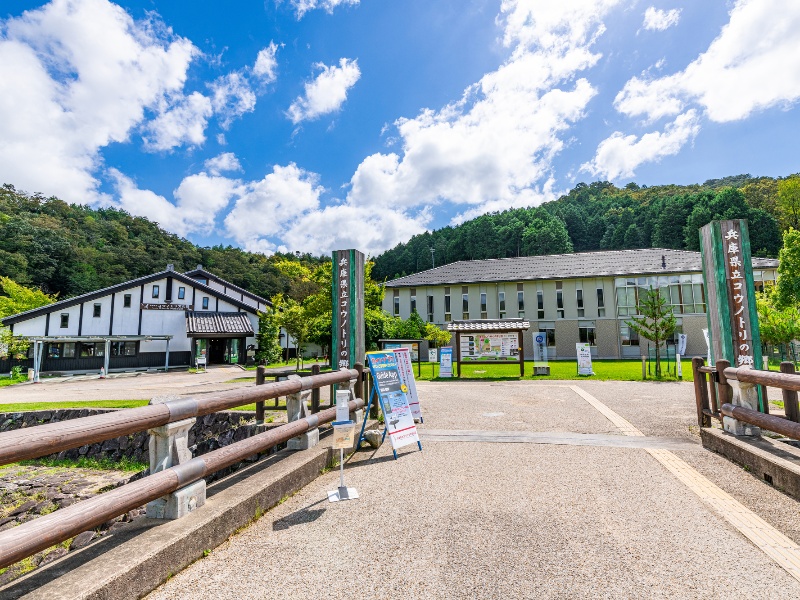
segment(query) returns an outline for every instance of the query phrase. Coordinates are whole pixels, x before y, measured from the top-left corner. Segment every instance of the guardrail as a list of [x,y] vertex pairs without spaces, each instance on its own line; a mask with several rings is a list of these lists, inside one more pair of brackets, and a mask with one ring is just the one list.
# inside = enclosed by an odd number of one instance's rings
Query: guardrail
[[[739,415],[734,418],[795,438],[800,431],[790,427],[792,435],[785,433],[776,427],[788,431],[785,426],[788,423],[800,423],[800,407],[798,407],[798,391],[800,391],[800,375],[795,374],[795,368],[792,362],[781,362],[779,373],[746,368],[732,368],[729,362],[724,360],[717,361],[715,367],[705,366],[703,358],[696,357],[692,361],[698,421],[700,427],[710,427],[712,417],[722,421],[723,416],[734,416],[734,411]],[[733,388],[728,384],[729,379],[761,386],[764,412],[731,405]],[[786,417],[769,415],[769,405],[767,391],[769,387],[781,389]],[[762,423],[770,423],[770,426],[760,424],[751,419],[757,419]]]
[[[333,407],[194,458],[189,461],[155,473],[121,487],[56,511],[0,533],[0,569],[156,499],[173,492],[216,472],[335,419],[336,408]],[[36,426],[0,434],[0,464],[39,457],[92,443],[247,404],[338,383],[347,383],[356,379],[356,400],[349,402],[351,412],[363,407],[361,382],[362,366],[357,364],[356,369],[261,385],[253,388],[219,393],[200,398],[190,398],[51,424]]]

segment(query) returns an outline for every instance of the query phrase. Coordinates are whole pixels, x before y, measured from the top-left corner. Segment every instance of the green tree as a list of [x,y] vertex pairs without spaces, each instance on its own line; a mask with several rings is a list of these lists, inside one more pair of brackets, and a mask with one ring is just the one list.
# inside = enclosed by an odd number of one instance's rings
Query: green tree
[[15,282],[9,278],[0,276],[0,287],[3,295],[0,295],[0,318],[4,318],[16,314],[44,306],[55,302],[57,295],[50,295],[46,294],[40,290],[26,287]]
[[789,228],[800,229],[800,176],[793,175],[778,182],[777,204],[783,220],[784,226]]
[[640,293],[638,310],[641,316],[634,316],[631,321],[627,321],[626,325],[643,337],[653,342],[655,349],[655,371],[657,379],[661,377],[660,352],[660,346],[673,335],[676,324],[676,319],[674,315],[672,306],[668,304],[667,300],[658,290],[651,288]]
[[573,251],[573,245],[563,221],[557,217],[553,216],[541,208],[525,230],[522,237],[522,254],[528,256],[568,253]]
[[290,297],[279,294],[273,298],[273,309],[275,310],[277,323],[286,330],[287,334],[295,340],[297,352],[297,360],[296,365],[299,370],[302,355],[309,335],[310,325],[310,321],[309,316],[303,305]]
[[779,253],[779,261],[776,296],[777,307],[800,306],[800,231],[791,228],[783,235],[783,246]]
[[450,342],[452,335],[449,331],[443,330],[432,323],[426,323],[425,325],[424,338],[430,342],[435,347],[441,347]]
[[773,345],[787,344],[800,336],[800,311],[797,306],[789,306],[779,307],[776,301],[777,291],[774,286],[768,286],[763,293],[757,293],[756,298],[760,334],[762,342]]
[[281,357],[281,349],[279,336],[280,332],[280,325],[278,315],[274,309],[267,307],[265,311],[259,313],[259,329],[256,337],[258,345],[258,349],[255,356],[257,361],[263,361],[267,364],[277,362]]

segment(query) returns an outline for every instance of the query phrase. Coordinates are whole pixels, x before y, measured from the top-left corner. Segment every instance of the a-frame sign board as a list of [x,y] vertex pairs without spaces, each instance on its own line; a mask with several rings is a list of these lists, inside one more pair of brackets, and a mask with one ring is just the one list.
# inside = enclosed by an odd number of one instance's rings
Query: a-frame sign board
[[[419,450],[423,450],[421,444],[406,393],[405,385],[401,379],[396,358],[392,351],[367,352],[367,364],[372,376],[373,384],[366,411],[367,415],[374,400],[379,403],[385,419],[384,440],[388,432],[392,446],[395,459],[397,459],[397,450],[402,447],[416,442]],[[360,446],[363,439],[366,420],[365,418],[356,448]]]

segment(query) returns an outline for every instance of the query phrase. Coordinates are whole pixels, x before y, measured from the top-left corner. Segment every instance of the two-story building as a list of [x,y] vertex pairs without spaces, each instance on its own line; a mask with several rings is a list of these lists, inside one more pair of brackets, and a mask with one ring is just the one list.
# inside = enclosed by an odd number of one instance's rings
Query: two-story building
[[[549,358],[575,358],[577,342],[591,343],[592,354],[600,358],[636,358],[647,353],[647,340],[641,340],[626,323],[637,311],[639,293],[650,288],[658,288],[672,306],[677,319],[676,336],[684,332],[687,336],[686,356],[705,355],[706,347],[702,329],[707,328],[705,295],[700,252],[651,248],[647,249],[606,251],[456,262],[387,282],[383,308],[392,315],[407,319],[415,309],[422,318],[443,328],[452,320],[522,318],[530,322],[530,330],[524,337],[526,359],[533,359],[533,332],[546,332]],[[775,281],[778,263],[776,259],[753,258],[753,271],[756,288],[763,289],[764,281]]]
[[[199,356],[205,356],[208,364],[234,364],[247,362],[247,347],[255,348],[258,328],[258,312],[270,305],[268,300],[232,284],[198,267],[186,273],[176,272],[171,264],[164,271],[64,300],[2,319],[2,324],[10,328],[13,334],[41,341],[43,346],[41,371],[95,371],[106,365],[112,370],[193,366]],[[8,371],[8,361],[0,361],[0,370]]]

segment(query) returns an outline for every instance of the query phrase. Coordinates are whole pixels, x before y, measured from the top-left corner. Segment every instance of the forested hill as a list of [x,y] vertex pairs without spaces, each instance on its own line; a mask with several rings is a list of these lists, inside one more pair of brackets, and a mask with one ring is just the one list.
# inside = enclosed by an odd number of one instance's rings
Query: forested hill
[[376,257],[372,276],[379,280],[390,279],[432,268],[431,247],[435,250],[435,265],[441,265],[457,261],[613,249],[652,247],[699,250],[698,228],[715,219],[748,218],[753,255],[775,258],[781,245],[781,230],[792,226],[797,228],[800,211],[800,175],[779,179],[741,175],[722,179],[710,180],[701,185],[640,187],[633,182],[620,189],[608,182],[580,183],[565,196],[535,208],[521,208],[483,215],[459,225],[417,235]]
[[[54,198],[47,199],[18,192],[10,184],[0,188],[0,274],[26,286],[39,288],[48,293],[58,293],[61,299],[91,291],[163,270],[171,262],[179,272],[194,269],[198,264],[217,275],[252,292],[268,298],[277,293],[289,291],[293,282],[274,266],[277,261],[288,258],[298,260],[295,256],[276,255],[269,257],[232,247],[199,247],[184,239],[163,230],[154,222],[114,209],[95,209],[70,204]],[[299,258],[308,263],[319,263],[320,259],[306,255]]]

